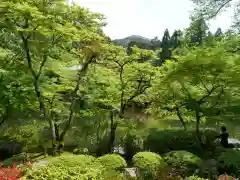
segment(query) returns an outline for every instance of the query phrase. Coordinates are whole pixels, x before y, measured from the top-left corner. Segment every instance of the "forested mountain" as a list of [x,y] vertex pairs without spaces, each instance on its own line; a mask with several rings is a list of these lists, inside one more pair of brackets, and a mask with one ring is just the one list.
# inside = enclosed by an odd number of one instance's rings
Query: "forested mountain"
[[[230,144],[228,136],[239,138],[240,120],[240,85],[239,81],[240,67],[240,51],[239,16],[235,17],[233,27],[224,33],[219,27],[214,33],[209,31],[206,14],[217,14],[219,9],[229,2],[223,0],[215,1],[206,0],[194,1],[198,7],[192,15],[188,28],[175,30],[172,34],[166,27],[162,37],[150,39],[134,35],[113,41],[102,31],[107,22],[102,14],[92,12],[78,4],[69,5],[63,0],[6,0],[0,2],[0,113],[0,158],[6,168],[0,167],[0,179],[6,179],[7,172],[10,179],[19,179],[20,175],[26,180],[41,179],[45,180],[64,179],[122,180],[133,179],[123,172],[129,167],[136,168],[138,179],[154,180],[163,179],[191,180],[215,179],[222,174],[240,175],[240,155],[237,144]],[[223,124],[222,131],[221,136],[218,131]],[[38,167],[43,161],[45,166]],[[215,140],[221,137],[221,143]],[[40,158],[45,160],[37,163]],[[50,153],[53,157],[46,157]]]
[[149,45],[151,44],[151,40],[147,38],[137,35],[133,35],[129,36],[125,38],[121,39],[116,39],[112,41],[117,45],[123,46],[126,47],[130,44],[128,43],[135,42],[141,44]]

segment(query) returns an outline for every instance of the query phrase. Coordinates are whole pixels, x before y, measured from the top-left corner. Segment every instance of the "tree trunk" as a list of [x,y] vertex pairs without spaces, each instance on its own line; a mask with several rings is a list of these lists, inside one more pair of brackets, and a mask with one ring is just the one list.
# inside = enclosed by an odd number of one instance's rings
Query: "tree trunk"
[[59,147],[58,149],[63,149],[64,143],[64,138],[67,132],[71,125],[73,120],[74,120],[75,108],[77,100],[77,93],[80,87],[80,83],[81,79],[86,73],[89,66],[93,61],[95,57],[93,54],[88,61],[84,63],[82,67],[77,73],[76,85],[74,89],[71,94],[72,96],[71,104],[69,110],[69,115],[68,122],[63,131],[60,135],[59,137],[60,139],[58,141]]
[[110,136],[108,148],[108,153],[111,153],[109,154],[113,153],[114,145],[116,131],[117,127],[117,123],[114,123],[113,111],[111,111],[110,114],[111,123],[110,126],[111,130],[110,128]]
[[[47,60],[47,56],[44,56],[44,58],[42,62],[38,72],[36,73],[32,65],[32,60],[30,54],[30,52],[28,44],[28,38],[25,38],[22,32],[21,34],[22,41],[23,43],[23,47],[26,54],[26,58],[28,63],[28,67],[31,72],[32,75],[34,79],[33,85],[34,85],[35,92],[38,99],[39,104],[40,112],[43,113],[43,114],[45,118],[48,122],[52,133],[52,142],[53,156],[55,155],[56,143],[55,129],[53,120],[50,118],[49,117],[46,109],[45,106],[44,102],[42,98],[39,84],[39,80],[42,70],[43,67]],[[26,26],[28,26],[27,23]]]
[[201,120],[200,111],[197,109],[195,110],[196,112],[195,116],[196,114],[196,135],[202,147],[204,147],[204,145],[202,141],[200,130],[200,118]]
[[180,111],[178,107],[177,109],[176,107],[177,115],[181,123],[184,128],[184,130],[187,130],[186,123],[184,121]]

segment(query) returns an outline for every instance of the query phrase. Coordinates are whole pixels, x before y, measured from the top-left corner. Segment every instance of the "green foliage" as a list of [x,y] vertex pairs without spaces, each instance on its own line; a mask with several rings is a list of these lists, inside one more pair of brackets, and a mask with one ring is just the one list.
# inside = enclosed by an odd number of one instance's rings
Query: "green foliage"
[[141,136],[138,136],[134,134],[130,134],[130,133],[125,136],[124,135],[122,142],[123,140],[123,146],[125,154],[125,158],[127,161],[131,161],[134,154],[136,154],[136,153],[141,151],[142,149],[143,151],[143,140]]
[[15,155],[10,158],[9,158],[5,160],[4,161],[3,165],[5,166],[3,167],[7,167],[6,168],[12,165],[13,164],[17,164],[15,165],[21,164],[27,161],[27,154],[25,153],[21,153],[16,155]]
[[240,155],[239,151],[230,149],[224,152],[223,151],[219,157],[218,158],[220,174],[221,173],[227,172],[230,175],[238,176],[240,173],[239,171],[240,167],[239,168],[240,160]]
[[26,173],[24,179],[55,179],[77,179],[81,180],[86,179],[101,179],[101,174],[103,170],[100,164],[94,164],[95,158],[91,156],[77,155],[73,155],[71,156],[64,156],[56,158],[50,164],[45,167],[40,168],[36,169],[33,169]]
[[128,180],[128,178],[124,176],[124,174],[117,171],[109,170],[108,170],[104,172],[103,173],[102,175],[104,180],[111,180],[109,179],[114,180]]
[[218,176],[219,172],[218,174],[218,164],[217,160],[213,159],[208,159],[210,160],[205,160],[200,163],[196,171],[194,172],[200,177],[211,179]]
[[127,166],[127,164],[123,157],[119,156],[121,155],[113,154],[107,154],[103,156],[102,156],[98,158],[97,157],[97,162],[98,162],[103,165],[106,169],[109,169],[119,171],[123,171]]
[[87,148],[76,148],[73,150],[73,154],[80,155],[80,154],[87,155],[89,152]]
[[202,178],[201,178],[197,176],[191,176],[184,179],[187,180],[207,180]]
[[197,141],[196,133],[193,131],[173,130],[175,129],[169,130],[161,130],[153,129],[152,131],[151,129],[147,138],[144,143],[144,147],[145,149],[149,149],[153,152],[156,152],[161,154],[166,153],[172,150],[185,150],[194,153],[200,153],[201,149],[201,144],[200,146],[198,139]]
[[138,168],[139,175],[146,178],[149,177],[155,177],[157,171],[162,169],[166,167],[166,163],[164,161],[161,156],[155,153],[149,152],[139,152],[133,156],[133,165]]
[[189,152],[181,150],[177,151],[172,151],[164,155],[164,161],[168,163],[168,165],[177,169],[182,169],[185,174],[189,174],[193,173],[195,168],[197,168],[198,165],[201,161],[201,159],[197,156]]

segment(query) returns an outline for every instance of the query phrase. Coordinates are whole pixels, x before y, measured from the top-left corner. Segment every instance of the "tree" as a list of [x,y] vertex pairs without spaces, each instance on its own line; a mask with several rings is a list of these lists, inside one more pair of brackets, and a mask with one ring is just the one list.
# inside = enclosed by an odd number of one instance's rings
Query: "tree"
[[200,16],[192,16],[191,18],[191,22],[189,28],[187,28],[187,32],[186,34],[189,42],[188,42],[190,46],[199,46],[203,45],[203,43],[206,36],[207,38],[207,33],[208,27],[204,18],[201,14]]
[[151,39],[152,49],[153,50],[157,50],[155,49],[161,48],[161,42],[158,38],[158,37],[153,38],[155,39]]
[[202,13],[203,13],[204,11],[206,16],[207,14],[208,18],[212,18],[219,14],[220,11],[230,6],[230,5],[233,0],[220,0],[216,1],[206,0],[192,0],[197,6]]
[[[222,109],[218,106],[224,102],[224,96],[226,92],[230,77],[226,76],[227,69],[231,68],[231,62],[225,60],[232,57],[225,51],[223,46],[220,47],[208,48],[206,49],[198,48],[189,52],[186,56],[181,57],[181,61],[177,62],[167,62],[162,68],[162,72],[159,76],[159,78],[154,79],[153,86],[151,90],[152,110],[156,112],[161,112],[161,109],[176,113],[184,127],[186,128],[186,122],[181,115],[184,113],[192,113],[192,117],[195,119],[196,125],[196,134],[201,143],[200,127],[201,119],[218,113]],[[158,81],[160,77],[162,81]]]
[[171,37],[170,42],[171,40],[171,46],[174,50],[175,49],[181,45],[181,40],[183,33],[182,34],[181,30],[175,30]]
[[[80,80],[86,71],[89,64],[93,62],[93,61],[99,48],[91,42],[96,42],[102,39],[100,28],[103,24],[101,15],[89,12],[85,9],[75,5],[69,7],[64,1],[57,1],[53,3],[50,1],[35,0],[37,1],[13,1],[1,2],[1,18],[3,30],[13,34],[22,50],[22,60],[25,59],[29,70],[32,76],[35,92],[38,99],[40,111],[48,122],[52,133],[52,140],[53,150],[56,146],[56,141],[58,141],[56,126],[47,108],[41,87],[41,78],[44,72],[44,68],[54,63],[64,62],[63,54],[69,54],[72,58],[80,58],[86,60],[82,62],[80,59],[79,64],[83,64],[82,69],[77,72],[76,84],[72,90],[72,97],[70,105],[68,122],[63,131],[62,135],[64,136],[72,121],[74,113],[73,110],[76,100],[76,95],[79,89]],[[71,47],[74,42],[78,42],[79,45],[75,50]],[[15,53],[17,53],[14,49],[10,49]]]
[[[1,116],[0,122],[0,126],[8,122],[9,119],[15,118],[13,114],[17,112],[19,115],[25,111],[32,109],[34,109],[35,105],[35,97],[33,93],[34,92],[30,86],[31,82],[30,77],[23,72],[24,66],[22,63],[18,63],[18,57],[10,51],[6,49],[2,49],[0,46],[0,61],[1,59],[0,68],[0,85],[1,89],[0,104],[0,118]],[[5,34],[3,32],[0,37],[2,39]]]
[[160,58],[162,62],[163,62],[168,59],[171,59],[172,54],[171,47],[170,35],[168,29],[166,29],[163,36],[161,45],[161,49],[162,49],[160,53]]
[[128,105],[130,105],[133,101],[133,100],[138,98],[145,93],[146,90],[151,86],[151,82],[154,72],[152,69],[151,64],[147,63],[140,63],[136,62],[143,52],[150,53],[147,51],[141,50],[137,48],[133,48],[133,55],[128,56],[125,49],[121,47],[109,46],[108,45],[105,56],[109,61],[112,65],[112,67],[118,74],[118,90],[120,93],[118,97],[114,97],[118,100],[118,108],[114,108],[114,111],[111,111],[111,127],[110,138],[109,151],[112,152],[115,138],[115,134],[118,124],[118,123],[113,121],[114,114],[116,113],[116,110],[118,110],[118,115],[120,119],[124,119],[124,113]]
[[219,27],[216,31],[214,35],[216,37],[221,37],[223,35],[222,31],[223,30]]
[[192,0],[193,2],[196,6],[196,11],[199,13],[203,14],[206,19],[211,19],[215,17],[221,12],[231,7],[234,7],[235,10],[233,20],[233,29],[237,30],[239,33],[239,26],[240,20],[239,15],[240,5],[240,1],[238,0],[234,1],[234,0],[197,0]]

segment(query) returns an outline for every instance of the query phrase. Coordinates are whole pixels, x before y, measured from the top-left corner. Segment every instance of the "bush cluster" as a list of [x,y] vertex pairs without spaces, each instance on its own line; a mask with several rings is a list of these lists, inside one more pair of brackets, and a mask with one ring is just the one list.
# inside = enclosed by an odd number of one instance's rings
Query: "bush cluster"
[[56,179],[61,180],[71,179],[78,180],[90,179],[93,180],[108,180],[109,178],[119,180],[124,180],[125,177],[119,172],[116,170],[122,170],[122,168],[126,167],[126,163],[124,159],[120,156],[116,155],[106,155],[101,157],[97,159],[95,157],[86,155],[69,155],[65,156],[58,157],[51,161],[51,164],[40,168],[34,168],[28,171],[24,176],[24,180],[36,179],[47,180],[51,179],[52,180]]

